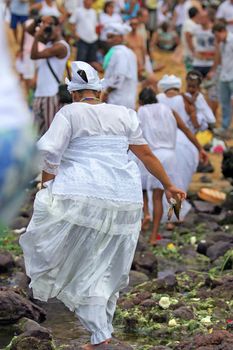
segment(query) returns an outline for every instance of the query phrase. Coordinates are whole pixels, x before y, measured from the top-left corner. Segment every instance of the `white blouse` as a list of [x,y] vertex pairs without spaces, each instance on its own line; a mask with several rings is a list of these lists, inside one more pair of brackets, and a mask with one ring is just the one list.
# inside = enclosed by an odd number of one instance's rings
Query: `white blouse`
[[176,140],[177,125],[176,120],[170,108],[164,104],[160,103],[156,103],[145,105],[139,108],[138,112],[138,116],[142,130],[144,136],[150,146],[152,150],[160,148],[166,148],[173,149],[175,148]]
[[42,169],[48,173],[56,175],[52,190],[53,194],[61,195],[70,197],[83,195],[92,197],[134,202],[141,202],[141,192],[140,175],[136,164],[128,159],[128,148],[130,144],[140,145],[148,143],[143,138],[136,112],[121,106],[110,105],[104,103],[95,105],[91,105],[86,103],[73,103],[62,108],[56,115],[49,129],[43,137],[38,141],[38,147],[42,157]]

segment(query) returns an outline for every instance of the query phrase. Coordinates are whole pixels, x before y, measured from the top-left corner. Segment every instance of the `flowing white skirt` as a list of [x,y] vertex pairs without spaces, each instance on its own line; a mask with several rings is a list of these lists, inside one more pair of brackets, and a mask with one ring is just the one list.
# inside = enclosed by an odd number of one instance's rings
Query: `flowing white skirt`
[[126,286],[141,226],[142,204],[113,201],[81,196],[72,198],[68,198],[56,195],[52,195],[51,190],[52,184],[50,183],[47,188],[38,192],[34,204],[34,213],[26,233],[21,236],[20,243],[24,252],[26,271],[31,280],[30,286],[32,287],[34,297],[46,302],[49,298],[56,297],[62,301],[73,312],[78,306],[87,304],[104,305],[121,289]]
[[[153,154],[157,157],[163,166],[167,174],[173,183],[175,169],[176,165],[176,159],[175,150],[173,149],[159,148],[161,149],[157,149],[153,150]],[[160,181],[151,174],[149,172],[145,167],[141,161],[138,161],[138,164],[141,175],[142,187],[143,190],[147,190],[149,191],[155,189],[163,189],[163,186]]]

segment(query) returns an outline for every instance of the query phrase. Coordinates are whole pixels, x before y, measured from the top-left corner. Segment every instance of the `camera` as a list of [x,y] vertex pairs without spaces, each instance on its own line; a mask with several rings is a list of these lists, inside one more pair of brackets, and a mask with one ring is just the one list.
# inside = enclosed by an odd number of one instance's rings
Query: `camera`
[[45,27],[44,30],[44,34],[43,35],[45,39],[49,39],[52,34],[53,30],[53,26],[49,25]]

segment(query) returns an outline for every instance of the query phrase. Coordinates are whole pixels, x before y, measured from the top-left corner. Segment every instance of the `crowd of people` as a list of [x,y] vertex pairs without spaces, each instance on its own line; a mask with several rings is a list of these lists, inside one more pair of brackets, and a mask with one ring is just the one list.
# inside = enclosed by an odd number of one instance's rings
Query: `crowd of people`
[[[167,212],[183,200],[181,212],[169,216],[168,228],[172,228],[175,221],[184,219],[190,208],[185,196],[199,162],[208,163],[208,156],[196,138],[196,133],[215,126],[219,103],[221,108],[221,127],[213,130],[218,136],[227,137],[231,134],[233,91],[233,1],[163,0],[77,0],[57,1],[51,0],[35,1],[7,0],[2,7],[2,15],[13,32],[17,52],[15,64],[30,106],[39,137],[38,147],[43,159],[43,171],[42,182],[46,187],[36,197],[34,214],[26,233],[21,237],[21,244],[24,250],[27,272],[36,298],[43,300],[56,296],[77,314],[82,323],[92,334],[91,343],[97,345],[110,340],[112,331],[112,321],[119,290],[126,285],[129,271],[142,221],[142,229],[146,230],[152,220],[152,228],[149,241],[152,246],[160,239],[160,224],[167,221]],[[166,66],[154,60],[154,53],[159,50],[182,55],[187,77],[183,88],[181,77],[166,74]],[[160,70],[164,71],[163,77],[159,80],[156,73]]]

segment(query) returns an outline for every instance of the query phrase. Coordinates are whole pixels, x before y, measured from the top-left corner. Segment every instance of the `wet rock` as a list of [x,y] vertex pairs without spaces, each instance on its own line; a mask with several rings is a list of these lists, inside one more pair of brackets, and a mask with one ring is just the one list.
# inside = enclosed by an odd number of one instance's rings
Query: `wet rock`
[[217,330],[212,333],[213,334],[205,335],[198,335],[194,337],[195,338],[188,341],[182,341],[173,349],[178,350],[218,350],[222,349],[227,350],[232,350],[233,348],[233,334],[227,331],[223,330]]
[[232,244],[228,242],[221,241],[217,242],[213,245],[208,248],[206,252],[206,254],[211,260],[212,261],[216,260],[218,257],[223,256],[224,256],[225,253],[232,248],[233,248],[233,244]]
[[151,299],[147,299],[143,301],[142,301],[140,305],[141,306],[146,308],[150,308],[157,305],[157,302],[155,300]]
[[207,241],[209,239],[210,239],[214,242],[218,242],[220,241],[233,243],[233,236],[232,234],[220,231],[219,232],[213,233],[210,234],[206,236]]
[[152,277],[156,277],[157,275],[157,260],[154,254],[150,251],[144,251],[140,252],[136,252],[133,263],[132,268],[134,270],[142,272]]
[[211,291],[211,295],[214,297],[218,297],[221,295],[222,298],[227,300],[231,300],[233,297],[233,276],[226,276],[220,281],[219,281],[221,284],[217,286]]
[[198,253],[204,255],[208,254],[207,253],[207,249],[212,245],[213,245],[214,242],[205,241],[203,242],[198,243],[197,250]]
[[181,307],[177,309],[173,312],[174,317],[175,317],[186,320],[190,320],[194,318],[194,315],[191,309],[187,307]]
[[[100,345],[98,346],[98,350],[133,350],[133,348],[127,344],[126,344],[122,342],[113,341],[115,342],[112,344],[106,344]],[[83,348],[81,346],[75,349],[76,350],[83,350]]]
[[195,207],[198,212],[207,213],[212,213],[214,211],[215,205],[207,202],[198,200],[193,202]]
[[131,270],[129,276],[129,287],[133,287],[137,285],[141,284],[148,281],[149,280],[148,276],[144,273],[137,271],[135,271]]
[[8,252],[0,250],[0,273],[6,273],[11,271],[15,265],[14,259],[12,255]]
[[14,337],[11,343],[8,347],[7,349],[12,350],[55,350],[52,340],[52,336],[43,332],[39,332],[38,330],[36,331],[28,331],[24,333],[17,337]]
[[225,213],[224,218],[222,218],[219,222],[220,225],[232,225],[233,223],[233,210],[229,210]]
[[23,290],[27,295],[31,297],[32,294],[29,288],[29,279],[26,275],[25,273],[18,271],[12,276],[11,281],[11,282],[14,286],[15,287],[20,290]]
[[125,299],[127,300],[120,300],[118,303],[119,306],[123,309],[128,310],[134,307],[135,305],[133,301],[134,300],[129,300]]
[[137,245],[136,250],[136,252],[142,252],[150,250],[149,244],[148,243],[145,237],[141,234],[140,234]]
[[31,218],[27,217],[20,216],[18,217],[11,223],[10,227],[13,229],[19,229],[23,227],[27,227],[29,223],[30,219]]
[[189,245],[187,245],[183,246],[183,247],[179,249],[179,254],[184,255],[191,257],[192,257],[196,258],[197,254],[198,253],[194,250],[193,246]]
[[26,271],[25,268],[25,264],[23,256],[19,256],[21,257],[16,257],[15,259],[15,263],[16,267],[20,269],[20,270],[24,272]]
[[166,312],[162,313],[161,312],[159,313],[155,312],[151,312],[150,315],[151,319],[156,323],[167,323],[168,321],[168,314]]
[[175,275],[171,274],[169,274],[163,278],[157,279],[156,282],[156,290],[161,293],[171,291],[175,291],[178,285],[177,280]]
[[8,324],[17,322],[20,318],[25,317],[32,319],[38,322],[41,322],[45,320],[46,313],[43,309],[25,298],[19,294],[11,290],[4,289],[0,291],[0,324]]
[[44,338],[48,339],[50,337],[51,333],[47,328],[43,327],[35,321],[34,320],[24,317],[20,319],[15,326],[15,327],[17,334],[21,334],[27,332],[34,332],[35,335],[36,333],[37,331],[38,333],[39,334],[44,334]]
[[151,298],[152,294],[152,293],[148,291],[143,291],[145,292],[142,292],[138,294],[137,293],[137,297],[136,295],[137,299],[139,299],[141,302],[147,299]]
[[169,347],[163,346],[156,346],[150,349],[151,350],[173,350]]

